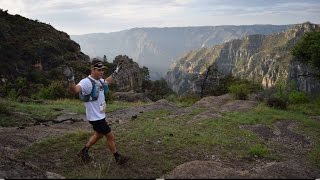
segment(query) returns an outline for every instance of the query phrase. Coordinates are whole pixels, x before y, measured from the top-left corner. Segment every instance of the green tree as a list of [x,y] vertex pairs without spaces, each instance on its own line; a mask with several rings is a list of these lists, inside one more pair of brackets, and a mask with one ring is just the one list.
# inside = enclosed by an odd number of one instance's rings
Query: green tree
[[144,67],[140,68],[143,78],[142,82],[141,89],[142,92],[146,92],[151,91],[153,83],[152,82],[150,79],[149,71],[147,67],[143,66]]
[[105,54],[103,57],[103,61],[106,62],[107,62],[107,58]]
[[304,34],[303,36],[298,42],[295,46],[292,51],[292,54],[296,57],[299,62],[310,65],[311,67],[315,68],[315,69],[317,73],[310,73],[306,76],[311,76],[320,78],[320,72],[319,74],[320,68],[320,32],[318,31],[314,31]]
[[219,83],[219,78],[221,75],[221,73],[219,73],[218,67],[216,63],[210,65],[207,70],[203,77],[204,78],[200,78],[198,83],[200,83],[200,96],[201,98],[205,96],[206,94],[210,94],[211,91],[218,86],[219,86],[220,82]]
[[144,80],[146,81],[150,80],[150,78],[149,71],[147,67],[143,66],[141,69],[143,76]]
[[146,93],[149,98],[154,101],[158,101],[156,100],[162,99],[171,94],[174,94],[173,90],[170,88],[165,80],[166,79],[161,78],[160,80],[157,80],[151,83],[151,90]]

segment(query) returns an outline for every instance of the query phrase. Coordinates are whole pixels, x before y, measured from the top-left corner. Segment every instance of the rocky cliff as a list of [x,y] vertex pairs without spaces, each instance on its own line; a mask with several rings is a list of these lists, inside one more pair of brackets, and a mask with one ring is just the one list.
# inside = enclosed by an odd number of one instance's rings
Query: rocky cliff
[[149,68],[150,72],[150,76],[152,80],[158,79],[165,74],[172,62],[186,52],[203,47],[209,47],[252,34],[270,34],[276,32],[280,32],[288,29],[291,25],[248,25],[244,26],[214,26],[192,27],[153,28],[135,28],[123,31],[110,33],[100,33],[81,35],[71,35],[71,38],[81,45],[82,51],[92,57],[101,56],[106,55],[109,60],[120,54],[125,54],[132,58],[141,65]]
[[132,59],[125,55],[119,55],[115,57],[114,64],[122,64],[122,68],[118,75],[115,78],[115,84],[117,84],[117,87],[118,91],[122,92],[126,92],[131,91],[135,92],[140,90],[142,86],[142,83],[145,77],[145,75],[142,68],[139,67],[138,63],[134,62]]
[[296,76],[308,70],[303,66],[295,62],[293,57],[290,51],[303,34],[312,30],[320,30],[318,25],[307,23],[302,24],[296,25],[284,32],[276,33],[269,35],[250,35],[243,38],[230,41],[221,45],[217,45],[210,48],[202,48],[196,51],[192,51],[176,61],[171,67],[166,76],[166,80],[173,89],[175,91],[181,94],[193,88],[196,79],[207,70],[209,66],[215,63],[222,74],[231,74],[235,76],[248,79],[256,82],[260,82],[264,87],[269,87],[274,86],[277,81],[281,79],[289,79],[296,82],[301,90],[304,90],[310,92],[319,91],[319,83],[315,83],[315,81],[311,79]]

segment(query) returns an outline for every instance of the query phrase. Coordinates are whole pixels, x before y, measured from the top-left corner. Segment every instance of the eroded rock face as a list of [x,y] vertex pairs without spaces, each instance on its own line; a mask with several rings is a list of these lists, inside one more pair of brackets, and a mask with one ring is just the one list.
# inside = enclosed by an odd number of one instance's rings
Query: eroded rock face
[[209,48],[203,48],[197,51],[192,51],[174,63],[171,68],[167,73],[166,79],[170,87],[179,94],[182,94],[191,89],[196,90],[196,82],[200,75],[205,73],[210,65],[215,64],[220,72],[225,75],[231,74],[234,76],[243,78],[260,83],[266,88],[274,86],[276,82],[282,79],[286,79],[292,82],[296,82],[301,90],[312,93],[320,92],[320,84],[313,79],[310,78],[298,77],[298,74],[302,74],[309,70],[304,66],[295,62],[294,58],[291,54],[291,50],[304,33],[314,30],[320,31],[320,29],[318,25],[307,23],[297,25],[286,31],[269,35],[250,35],[244,38],[235,40]]
[[201,47],[210,47],[214,45],[219,44],[235,39],[241,38],[247,35],[254,34],[270,34],[276,32],[280,32],[292,26],[290,25],[245,25],[241,26],[211,26],[189,27],[176,27],[154,28],[135,28],[118,32],[106,33],[98,33],[82,35],[71,35],[72,39],[73,39],[80,44],[83,51],[84,52],[92,57],[101,56],[106,52],[108,52],[108,58],[124,53],[131,57],[141,65],[146,66],[150,69],[150,78],[153,80],[160,79],[165,73],[174,59],[191,50],[200,48]]
[[139,66],[138,63],[134,62],[132,59],[125,55],[120,55],[116,57],[115,58],[114,62],[115,64],[122,63],[122,68],[118,75],[115,78],[115,84],[117,84],[118,90],[118,91],[123,92],[133,91],[137,91],[141,89],[142,83],[144,79],[145,75],[142,70]]

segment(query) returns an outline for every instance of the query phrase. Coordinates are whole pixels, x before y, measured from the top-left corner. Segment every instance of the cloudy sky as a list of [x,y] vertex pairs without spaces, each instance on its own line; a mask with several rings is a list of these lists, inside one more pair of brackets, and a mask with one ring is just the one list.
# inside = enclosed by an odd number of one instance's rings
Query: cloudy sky
[[47,23],[60,30],[72,35],[103,32],[111,32],[138,27],[163,27],[196,26],[239,25],[264,24],[290,24],[301,23],[307,21],[314,23],[320,24],[320,0],[0,0],[0,9],[7,10],[11,14],[19,14],[25,17]]

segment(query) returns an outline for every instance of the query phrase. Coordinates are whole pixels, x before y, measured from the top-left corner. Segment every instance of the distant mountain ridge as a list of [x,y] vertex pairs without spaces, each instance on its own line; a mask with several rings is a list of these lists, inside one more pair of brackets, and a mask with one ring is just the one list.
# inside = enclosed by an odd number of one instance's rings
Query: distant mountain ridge
[[196,91],[195,83],[199,75],[204,74],[209,66],[215,63],[221,73],[226,75],[231,74],[234,76],[243,78],[260,83],[265,87],[273,87],[277,81],[282,79],[289,80],[297,84],[299,89],[305,91],[312,93],[316,93],[320,91],[320,86],[319,82],[315,81],[311,78],[306,79],[302,77],[298,77],[298,74],[305,74],[305,72],[311,70],[301,64],[297,63],[291,54],[291,50],[304,33],[312,31],[320,31],[319,25],[308,23],[305,23],[296,25],[286,31],[269,35],[250,35],[243,38],[230,41],[223,44],[214,46],[210,48],[203,48],[187,53],[173,64],[167,74],[166,79],[172,89],[180,94],[182,94],[188,91]]
[[135,28],[127,30],[109,33],[97,33],[81,35],[70,35],[71,39],[77,42],[81,47],[81,51],[87,54],[92,58],[98,56],[103,57],[105,54],[110,61],[117,55],[127,55],[142,66],[149,67],[151,79],[158,79],[165,74],[173,62],[184,54],[191,50],[195,50],[204,47],[210,47],[217,44],[220,44],[252,34],[272,34],[272,33],[284,31],[293,25],[253,25],[233,26],[229,25],[227,26],[210,26],[188,27],[143,28]]

